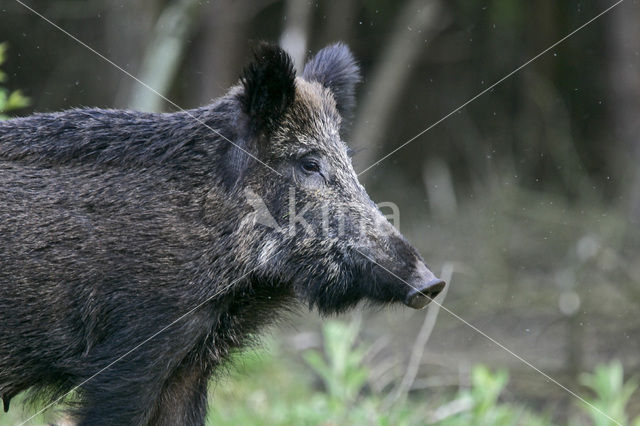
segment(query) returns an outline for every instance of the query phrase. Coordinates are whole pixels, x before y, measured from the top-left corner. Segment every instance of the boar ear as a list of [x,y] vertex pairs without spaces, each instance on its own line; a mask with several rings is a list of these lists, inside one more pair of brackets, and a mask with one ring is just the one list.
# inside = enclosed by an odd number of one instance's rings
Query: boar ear
[[261,131],[268,130],[274,126],[294,100],[295,92],[295,71],[290,57],[284,50],[277,46],[265,43],[261,43],[254,51],[254,59],[244,70],[240,81],[244,89],[240,97],[242,107],[248,116],[253,131]]
[[332,91],[337,105],[338,110],[342,117],[347,120],[351,118],[355,104],[355,86],[360,80],[360,71],[350,50],[347,46],[342,43],[336,43],[321,50],[305,65],[303,76],[306,80],[318,82]]

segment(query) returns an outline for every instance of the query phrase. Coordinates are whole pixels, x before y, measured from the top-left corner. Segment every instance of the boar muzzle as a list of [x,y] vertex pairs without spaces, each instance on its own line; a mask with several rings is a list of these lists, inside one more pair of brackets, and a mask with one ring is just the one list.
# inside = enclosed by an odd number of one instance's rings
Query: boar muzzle
[[442,279],[435,278],[423,285],[415,286],[410,290],[405,299],[404,304],[414,309],[422,309],[428,305],[445,287],[445,283]]

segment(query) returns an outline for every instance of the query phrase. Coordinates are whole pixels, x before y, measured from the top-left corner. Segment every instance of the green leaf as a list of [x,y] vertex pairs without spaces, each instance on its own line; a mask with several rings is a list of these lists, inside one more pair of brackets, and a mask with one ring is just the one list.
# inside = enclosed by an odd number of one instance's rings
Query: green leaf
[[[588,401],[588,404],[581,405],[590,415],[594,424],[598,426],[606,426],[613,424],[608,416],[623,424],[627,424],[626,407],[633,393],[637,390],[638,385],[634,378],[624,382],[624,374],[622,364],[618,361],[612,361],[609,365],[603,364],[596,366],[593,373],[585,373],[579,376],[580,383],[592,390],[596,397]],[[603,411],[607,416],[602,415]]]
[[[28,106],[30,102],[28,98],[23,95],[20,91],[15,91],[10,93],[7,89],[0,87],[0,120],[4,120],[8,118],[5,113],[9,111],[21,108]],[[0,66],[4,61],[7,48],[7,43],[0,43]],[[6,81],[7,75],[0,70],[0,83]]]
[[23,108],[29,106],[30,102],[29,98],[23,95],[20,90],[12,92],[9,96],[7,100],[5,109],[6,111],[11,110]]

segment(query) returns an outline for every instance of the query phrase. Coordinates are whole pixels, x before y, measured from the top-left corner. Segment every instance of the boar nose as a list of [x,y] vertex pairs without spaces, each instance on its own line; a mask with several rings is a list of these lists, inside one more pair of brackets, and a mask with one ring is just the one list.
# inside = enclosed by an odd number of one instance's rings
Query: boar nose
[[414,309],[421,309],[427,306],[445,287],[445,282],[437,277],[427,282],[415,286],[409,292],[406,297],[404,303],[408,306]]
[[445,282],[434,275],[420,259],[415,264],[415,269],[411,277],[407,283],[410,289],[406,295],[404,302],[407,306],[416,309],[421,309],[428,305],[445,287]]

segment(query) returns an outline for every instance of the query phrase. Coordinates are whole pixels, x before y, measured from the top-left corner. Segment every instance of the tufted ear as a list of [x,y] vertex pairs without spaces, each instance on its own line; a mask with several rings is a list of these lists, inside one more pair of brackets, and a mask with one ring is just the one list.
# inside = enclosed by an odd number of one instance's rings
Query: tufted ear
[[244,70],[240,81],[244,90],[239,97],[244,111],[249,117],[251,130],[257,132],[266,131],[272,129],[293,101],[295,96],[295,72],[290,56],[281,48],[272,44],[262,43],[254,50],[254,59]]
[[317,81],[332,91],[337,105],[338,110],[342,117],[347,120],[351,118],[355,104],[355,86],[360,80],[360,71],[350,50],[347,46],[342,43],[336,43],[321,50],[311,59],[306,63],[303,74],[303,78],[310,81]]

